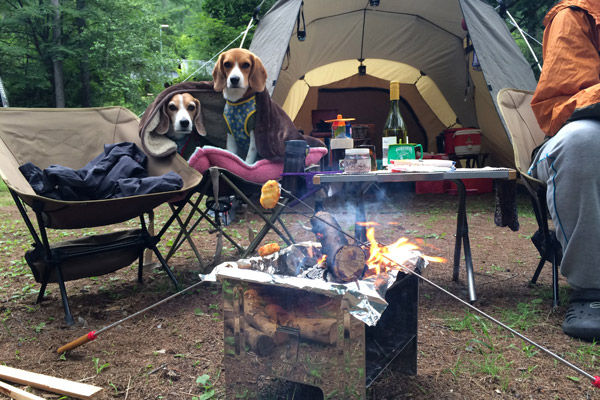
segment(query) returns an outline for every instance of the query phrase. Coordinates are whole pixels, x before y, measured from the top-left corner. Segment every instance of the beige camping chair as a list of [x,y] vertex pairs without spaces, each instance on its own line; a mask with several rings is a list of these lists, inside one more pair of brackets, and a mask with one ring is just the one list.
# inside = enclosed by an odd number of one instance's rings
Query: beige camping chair
[[541,259],[529,284],[535,284],[546,261],[552,262],[553,280],[553,307],[557,306],[559,301],[558,286],[558,270],[562,257],[562,249],[554,231],[548,227],[548,214],[546,198],[547,184],[530,176],[527,172],[531,163],[531,152],[544,141],[545,135],[539,126],[530,106],[533,92],[522,90],[505,88],[499,91],[497,98],[500,109],[510,136],[514,152],[515,164],[522,181],[530,193],[534,212],[538,223],[538,230],[531,239],[541,255]]
[[[148,156],[146,168],[149,176],[160,176],[170,171],[177,173],[184,180],[181,190],[99,200],[64,201],[38,195],[18,167],[29,161],[42,170],[53,164],[79,170],[102,152],[105,144],[132,142],[141,147],[138,132],[138,119],[130,110],[120,107],[78,109],[46,109],[0,108],[0,175],[11,193],[33,239],[33,248],[25,253],[25,257],[37,282],[41,283],[38,302],[42,300],[48,283],[58,283],[60,289],[67,324],[73,324],[65,287],[65,281],[106,274],[127,266],[139,258],[138,281],[142,281],[143,253],[147,248],[153,251],[163,269],[178,288],[177,280],[157,248],[158,243],[189,197],[201,182],[202,176],[178,155],[161,159]],[[118,224],[132,219],[139,219],[139,228],[119,230],[102,234],[89,235],[81,234],[79,238],[65,242],[52,242],[46,229],[70,230]],[[161,204],[175,202],[178,206],[156,235],[147,226],[145,217]]]

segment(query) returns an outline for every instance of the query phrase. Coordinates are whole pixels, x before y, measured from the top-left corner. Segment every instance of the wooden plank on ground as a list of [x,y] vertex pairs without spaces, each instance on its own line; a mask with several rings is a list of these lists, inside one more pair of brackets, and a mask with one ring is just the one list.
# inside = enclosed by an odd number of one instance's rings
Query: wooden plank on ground
[[92,399],[103,389],[99,387],[59,378],[0,365],[0,379],[31,386],[47,391],[65,395],[79,399]]
[[0,393],[6,395],[12,399],[19,400],[46,400],[43,398],[35,395],[1,381],[0,382]]

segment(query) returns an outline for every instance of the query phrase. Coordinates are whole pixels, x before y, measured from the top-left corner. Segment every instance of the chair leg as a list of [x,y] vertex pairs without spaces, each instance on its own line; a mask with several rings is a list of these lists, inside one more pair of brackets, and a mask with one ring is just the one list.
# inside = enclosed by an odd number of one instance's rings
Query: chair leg
[[144,254],[145,250],[146,249],[142,250],[139,257],[138,276],[138,281],[141,285],[143,282],[143,274],[144,258]]
[[47,282],[43,281],[41,285],[36,303],[37,304],[41,303],[43,300],[43,299],[47,285]]
[[541,259],[535,271],[533,276],[530,281],[529,285],[535,285],[544,266],[548,256],[549,256],[550,249],[549,249],[545,251],[545,252],[541,257]]
[[70,326],[74,324],[74,320],[71,313],[68,301],[65,284],[63,277],[61,265],[57,265],[56,268],[58,276],[58,282],[61,294],[61,297],[65,314],[65,320],[66,324]]
[[158,259],[161,264],[162,267],[165,271],[174,284],[176,288],[177,292],[178,291],[182,290],[176,278],[163,257],[160,253],[158,249],[155,245],[152,245],[151,249],[153,250]]
[[557,261],[557,255],[555,250],[553,256],[552,261],[553,289],[553,308],[557,307],[559,303],[559,282],[558,284],[559,276],[559,264]]
[[41,285],[36,303],[37,304],[41,303],[43,300],[49,277],[49,274],[50,268],[45,268],[43,276],[41,281]]
[[[146,227],[143,214],[140,217],[140,222],[142,229],[142,235],[146,248],[152,250],[157,257],[162,267],[165,271],[174,284],[177,290],[181,290],[178,282],[156,245],[159,239],[158,238],[162,236],[162,229],[160,234],[156,236],[151,236]],[[165,229],[163,226],[163,230]]]

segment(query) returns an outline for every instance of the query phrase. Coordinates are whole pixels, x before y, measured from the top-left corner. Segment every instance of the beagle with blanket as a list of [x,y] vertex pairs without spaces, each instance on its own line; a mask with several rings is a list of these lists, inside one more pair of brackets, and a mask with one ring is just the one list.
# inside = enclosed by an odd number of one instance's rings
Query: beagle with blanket
[[200,102],[189,93],[179,93],[173,95],[169,100],[164,103],[161,109],[160,121],[155,129],[156,133],[164,135],[177,144],[177,153],[182,153],[192,131],[194,127],[200,136],[206,136],[207,135],[203,122]]
[[218,92],[223,92],[223,96],[226,101],[223,114],[229,129],[226,146],[227,150],[245,159],[246,164],[253,164],[258,158],[255,135],[256,94],[265,90],[267,76],[267,72],[260,59],[250,51],[240,48],[233,48],[221,54],[213,70],[214,89]]
[[[202,81],[198,82],[186,81],[172,86],[162,91],[148,107],[142,116],[139,123],[139,134],[144,151],[149,155],[156,157],[166,157],[177,151],[176,143],[166,135],[170,123],[167,117],[165,109],[173,97],[179,94],[188,93],[200,101],[202,118],[204,129],[196,127],[199,132],[207,132],[206,136],[197,135],[193,131],[184,150],[184,158],[188,159],[196,148],[209,145],[221,148],[223,152],[234,155],[226,150],[226,139],[229,129],[223,117],[223,112],[226,101],[221,92],[214,91],[214,81]],[[285,142],[289,140],[305,140],[310,147],[325,147],[324,143],[314,137],[302,135],[284,110],[271,99],[268,90],[256,93],[256,106],[254,131],[256,150],[260,158],[273,162],[283,162],[285,157]],[[241,162],[246,165],[242,157]],[[226,164],[220,166],[226,168]]]

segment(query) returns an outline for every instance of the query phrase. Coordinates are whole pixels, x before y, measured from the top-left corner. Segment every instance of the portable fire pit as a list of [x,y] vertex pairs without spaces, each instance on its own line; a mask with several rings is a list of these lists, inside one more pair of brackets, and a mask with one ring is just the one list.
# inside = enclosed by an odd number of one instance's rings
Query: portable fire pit
[[[269,377],[319,387],[325,398],[362,399],[366,397],[366,390],[386,368],[405,374],[416,374],[417,366],[418,278],[412,274],[395,271],[344,284],[326,281],[318,272],[319,267],[306,267],[320,258],[320,247],[318,243],[307,242],[291,246],[275,255],[221,264],[210,275],[222,282],[224,331],[224,363],[227,398],[262,398],[259,380]],[[408,265],[414,271],[419,272],[426,262],[417,255]]]

